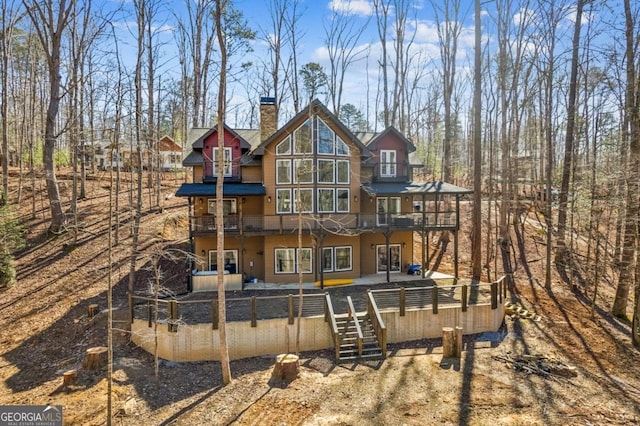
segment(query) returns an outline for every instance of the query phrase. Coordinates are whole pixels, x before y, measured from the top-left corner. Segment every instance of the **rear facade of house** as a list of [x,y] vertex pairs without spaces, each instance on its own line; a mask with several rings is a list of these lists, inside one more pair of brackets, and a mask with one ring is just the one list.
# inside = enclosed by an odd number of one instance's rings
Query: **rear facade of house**
[[[192,183],[184,183],[175,195],[187,198],[190,218],[189,235],[193,256],[189,281],[191,286],[195,277],[221,271],[243,282],[296,283],[300,271],[304,282],[327,283],[370,275],[407,273],[408,265],[425,261],[414,257],[414,234],[417,230],[422,235],[434,230],[453,230],[457,236],[459,198],[470,191],[441,182],[413,183],[414,170],[423,166],[415,160],[414,145],[393,127],[377,134],[365,133],[356,135],[347,129],[323,104],[316,100],[280,128],[276,128],[276,106],[273,98],[261,98],[261,126],[260,130],[216,129],[192,129],[189,140],[192,149],[182,164],[192,169]],[[223,179],[223,203],[224,217],[221,224],[215,221],[217,179]],[[216,241],[218,225],[224,226],[225,236],[223,269],[217,264]],[[216,163],[219,130],[224,132],[224,164],[219,168]],[[455,197],[455,205],[446,209],[440,207],[447,196]],[[302,244],[298,239],[299,228],[302,233]]]

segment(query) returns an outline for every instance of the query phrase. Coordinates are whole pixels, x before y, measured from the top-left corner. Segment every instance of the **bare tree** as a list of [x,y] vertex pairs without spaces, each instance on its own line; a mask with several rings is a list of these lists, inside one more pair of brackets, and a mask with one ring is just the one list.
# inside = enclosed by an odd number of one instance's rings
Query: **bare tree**
[[634,22],[634,18],[631,7],[630,0],[624,0],[626,60],[626,88],[625,115],[629,125],[622,130],[628,133],[629,146],[628,177],[626,200],[626,210],[624,214],[624,233],[617,290],[612,309],[612,313],[616,316],[625,318],[629,292],[635,275],[635,301],[632,322],[632,341],[635,347],[640,348],[640,276],[636,268],[637,258],[638,226],[640,207],[640,102],[638,79],[640,74],[640,64],[636,63],[638,56],[638,29]]
[[473,118],[473,165],[474,187],[472,221],[472,245],[471,249],[472,261],[472,278],[478,281],[481,277],[482,265],[481,241],[482,233],[482,215],[481,217],[482,201],[481,186],[482,180],[481,157],[481,119],[482,115],[481,110],[482,79],[481,72],[481,59],[482,55],[481,50],[481,13],[480,0],[474,0],[475,37],[474,78],[475,85],[474,89]]
[[225,162],[224,157],[224,123],[226,99],[227,55],[227,28],[222,26],[229,6],[226,0],[216,0],[216,5],[214,13],[214,20],[220,53],[220,67],[218,101],[217,127],[218,143],[217,157],[213,160],[217,163],[218,176],[216,180],[216,210],[215,214],[217,226],[217,246],[218,284],[219,333],[220,349],[220,357],[222,372],[223,384],[228,385],[232,379],[231,375],[226,330],[226,305],[224,275],[220,269],[224,263],[224,231],[223,220],[224,216],[223,203],[223,190]]
[[60,103],[62,97],[61,90],[62,75],[61,70],[61,47],[63,34],[69,22],[70,13],[75,4],[75,0],[60,0],[32,1],[22,0],[41,43],[47,62],[49,81],[49,100],[46,117],[43,156],[44,160],[46,187],[50,205],[51,219],[49,231],[55,234],[63,232],[66,224],[66,218],[62,208],[62,204],[55,169],[54,154],[57,137],[56,124]]
[[349,68],[356,62],[364,58],[367,48],[358,45],[360,39],[366,27],[366,22],[358,26],[353,16],[336,11],[331,15],[329,27],[324,27],[325,35],[325,41],[328,52],[330,69],[328,75],[327,86],[332,106],[332,111],[335,115],[339,115],[342,97],[345,76]]
[[9,60],[11,53],[12,40],[17,23],[22,19],[22,15],[13,1],[3,1],[0,7],[0,25],[2,25],[0,36],[0,52],[1,56],[0,69],[1,92],[0,99],[0,116],[2,120],[2,144],[0,154],[2,165],[2,192],[0,195],[0,205],[8,203],[8,167],[9,163],[8,124],[8,104],[9,84],[8,80],[9,72]]

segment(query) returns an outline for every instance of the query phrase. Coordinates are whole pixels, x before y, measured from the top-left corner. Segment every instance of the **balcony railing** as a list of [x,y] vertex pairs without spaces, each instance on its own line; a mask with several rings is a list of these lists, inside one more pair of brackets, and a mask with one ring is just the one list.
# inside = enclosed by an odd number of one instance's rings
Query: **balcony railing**
[[408,163],[404,162],[379,162],[375,164],[374,171],[374,179],[383,182],[403,182],[408,180],[409,176],[409,170]]
[[[386,214],[303,214],[301,219],[303,231],[354,232],[361,231],[392,230],[453,229],[457,228],[455,212],[451,211],[437,212],[390,213]],[[226,215],[223,221],[225,232],[230,233],[259,233],[274,234],[294,231],[298,229],[298,216],[294,214],[266,216],[246,215],[242,217],[238,215]],[[215,215],[191,217],[191,228],[193,233],[207,233],[216,231]]]

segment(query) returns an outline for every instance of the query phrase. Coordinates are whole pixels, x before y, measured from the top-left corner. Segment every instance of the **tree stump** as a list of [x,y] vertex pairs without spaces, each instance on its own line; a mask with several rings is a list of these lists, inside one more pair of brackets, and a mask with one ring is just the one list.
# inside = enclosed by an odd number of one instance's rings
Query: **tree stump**
[[442,327],[442,339],[443,353],[443,357],[448,358],[454,358],[455,352],[455,338],[454,329],[451,327]]
[[456,325],[455,329],[451,327],[443,327],[442,331],[443,335],[442,341],[443,343],[443,356],[446,358],[461,358],[463,340],[462,335],[463,328]]
[[67,371],[63,373],[63,387],[67,387],[76,383],[77,379],[77,370],[73,369]]
[[98,312],[98,304],[90,304],[88,307],[88,316],[89,318],[93,318]]
[[83,368],[87,370],[96,370],[101,368],[107,365],[107,358],[108,349],[105,347],[99,346],[101,347],[94,347],[87,349],[83,363]]
[[292,354],[281,354],[276,356],[276,361],[272,375],[280,379],[290,381],[296,378],[299,372],[299,356]]

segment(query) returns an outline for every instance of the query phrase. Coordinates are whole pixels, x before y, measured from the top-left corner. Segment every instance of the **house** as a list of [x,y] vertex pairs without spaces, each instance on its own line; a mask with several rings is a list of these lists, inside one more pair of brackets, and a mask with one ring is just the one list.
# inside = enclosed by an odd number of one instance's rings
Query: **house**
[[[135,169],[138,164],[136,146],[132,143],[128,144],[122,143],[118,144],[112,143],[97,146],[94,156],[96,158],[98,169],[105,170],[119,168],[123,170],[130,170]],[[175,171],[182,168],[183,148],[178,144],[170,136],[166,135],[157,141],[157,146],[152,147],[157,151],[158,158],[153,154],[154,164],[154,168],[158,168],[163,171]],[[149,155],[151,150],[144,148],[141,151],[143,169],[148,171]]]
[[182,169],[183,148],[178,144],[169,136],[165,134],[158,142],[159,166],[162,171],[174,171]]
[[[189,239],[194,258],[191,270],[191,290],[209,289],[215,285],[211,276],[221,270],[217,264],[216,247],[216,226],[223,225],[225,233],[224,273],[230,276],[224,282],[238,287],[248,280],[256,279],[271,283],[296,283],[300,271],[304,282],[325,282],[336,279],[351,279],[373,274],[386,274],[388,282],[391,274],[407,273],[407,265],[420,261],[414,254],[414,231],[424,236],[433,231],[453,231],[456,258],[460,197],[472,191],[442,182],[417,183],[412,181],[414,168],[423,167],[413,154],[415,146],[392,126],[379,134],[354,135],[317,99],[280,128],[276,130],[274,98],[261,98],[261,126],[260,130],[208,129],[193,129],[190,134],[192,149],[182,164],[192,168],[192,183],[183,183],[175,195],[187,198],[190,218]],[[224,218],[221,225],[215,221],[216,179],[223,179]],[[218,131],[224,132],[224,164],[217,168]],[[298,229],[302,229],[302,244],[298,244]]]

